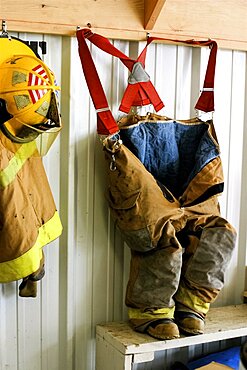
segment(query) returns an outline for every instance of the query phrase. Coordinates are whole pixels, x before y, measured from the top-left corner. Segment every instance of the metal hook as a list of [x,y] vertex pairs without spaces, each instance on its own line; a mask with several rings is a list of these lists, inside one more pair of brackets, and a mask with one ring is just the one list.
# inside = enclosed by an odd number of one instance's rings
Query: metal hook
[[116,161],[115,156],[116,155],[112,154],[112,159],[110,163],[110,169],[111,171],[115,171],[117,169],[116,165]]
[[7,25],[5,20],[2,20],[2,32],[3,34],[7,34]]
[[2,32],[5,33],[7,32],[7,25],[5,20],[3,20],[2,23]]
[[8,35],[7,28],[7,22],[4,20],[2,20],[2,31],[1,36],[8,37],[10,39],[12,38]]

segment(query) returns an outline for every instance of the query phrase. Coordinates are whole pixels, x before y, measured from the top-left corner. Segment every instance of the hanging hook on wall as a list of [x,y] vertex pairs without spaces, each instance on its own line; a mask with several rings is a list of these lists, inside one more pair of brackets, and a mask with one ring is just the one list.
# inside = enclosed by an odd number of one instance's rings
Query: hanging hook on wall
[[8,37],[10,40],[11,38],[8,33],[7,30],[7,22],[4,20],[2,20],[2,31],[0,37]]
[[5,20],[2,20],[2,34],[7,34],[7,24]]

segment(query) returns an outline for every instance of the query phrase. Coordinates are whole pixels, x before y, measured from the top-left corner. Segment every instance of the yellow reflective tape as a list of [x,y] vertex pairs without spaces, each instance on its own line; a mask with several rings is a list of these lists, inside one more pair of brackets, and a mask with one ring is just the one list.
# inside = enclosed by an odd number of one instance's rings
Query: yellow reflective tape
[[205,302],[200,298],[194,294],[193,294],[191,290],[190,290],[185,287],[180,283],[180,285],[177,292],[176,293],[175,299],[180,303],[198,312],[205,314],[209,311],[210,303]]
[[174,317],[174,313],[175,307],[171,307],[171,308],[149,309],[144,311],[140,309],[130,308],[128,310],[128,315],[129,319],[157,319],[168,318],[172,318]]
[[38,270],[40,266],[40,261],[42,258],[42,247],[49,243],[61,235],[62,231],[62,227],[60,219],[58,212],[55,212],[54,216],[39,228],[38,233],[38,237],[34,245],[30,250],[19,257],[13,260],[5,262],[0,263],[0,282],[4,283],[12,281],[18,280],[27,276]]
[[0,174],[0,187],[4,188],[8,186],[15,178],[18,172],[22,167],[27,159],[34,153],[37,148],[35,142],[31,142],[26,144],[21,145],[19,149],[16,152],[9,162],[7,167],[3,169],[1,169]]

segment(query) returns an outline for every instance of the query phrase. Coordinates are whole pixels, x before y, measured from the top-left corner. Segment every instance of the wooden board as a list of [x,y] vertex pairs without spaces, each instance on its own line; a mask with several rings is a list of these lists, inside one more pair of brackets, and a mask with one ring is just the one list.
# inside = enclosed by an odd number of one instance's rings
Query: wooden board
[[147,353],[175,348],[217,341],[245,336],[247,335],[247,305],[238,305],[216,308],[212,308],[207,315],[205,332],[203,335],[184,337],[177,339],[162,341],[156,340],[147,335],[134,332],[128,324],[124,322],[110,323],[99,325],[97,325],[96,330],[97,336],[102,338],[123,354],[128,355],[128,354]]
[[189,38],[215,38],[221,47],[234,49],[247,50],[247,2],[243,0],[186,0],[150,1],[151,6],[144,6],[145,0],[135,0],[131,1],[123,0],[75,0],[71,2],[51,0],[46,1],[34,0],[26,0],[24,5],[19,6],[17,12],[16,1],[12,0],[5,1],[0,0],[1,8],[0,20],[6,20],[9,31],[33,32],[74,36],[78,27],[86,27],[90,25],[94,31],[113,39],[146,40],[148,27],[152,28],[151,35],[163,37],[171,37],[180,39]]
[[149,28],[149,30],[153,29],[158,18],[164,6],[165,2],[165,0],[144,0],[144,28],[148,30]]
[[185,36],[192,37],[212,38],[218,41],[219,45],[239,49],[246,49],[247,43],[247,2],[245,1],[224,0],[210,1],[191,0],[187,1],[179,0],[170,0],[162,10],[155,27],[155,32],[168,33],[172,33]]

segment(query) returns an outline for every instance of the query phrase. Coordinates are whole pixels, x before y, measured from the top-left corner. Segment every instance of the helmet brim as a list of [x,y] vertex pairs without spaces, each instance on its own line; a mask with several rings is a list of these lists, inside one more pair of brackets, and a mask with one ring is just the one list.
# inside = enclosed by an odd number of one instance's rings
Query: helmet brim
[[40,155],[43,156],[46,154],[60,131],[62,127],[61,118],[58,109],[58,105],[56,96],[54,92],[51,92],[51,100],[49,109],[47,115],[47,121],[41,124],[35,125],[29,125],[23,122],[19,122],[21,127],[22,128],[15,131],[15,127],[11,123],[11,119],[7,121],[1,125],[1,130],[12,142],[20,144],[25,144],[30,142],[36,140],[37,144],[37,148]]

